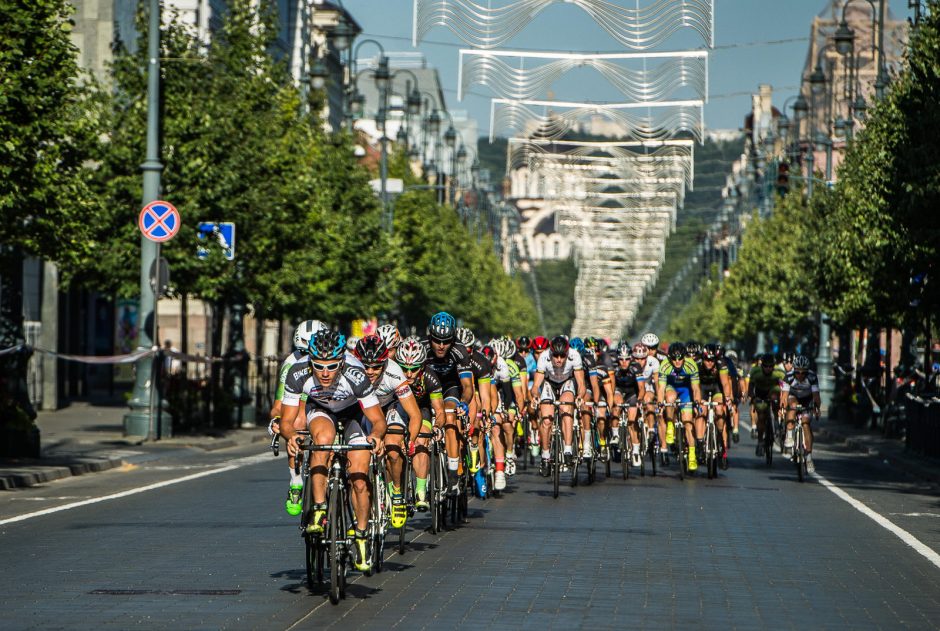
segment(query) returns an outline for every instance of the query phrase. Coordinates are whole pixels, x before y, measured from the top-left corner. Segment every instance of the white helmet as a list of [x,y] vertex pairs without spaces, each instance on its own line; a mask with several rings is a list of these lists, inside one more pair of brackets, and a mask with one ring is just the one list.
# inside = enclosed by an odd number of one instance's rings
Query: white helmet
[[389,349],[394,349],[398,347],[401,342],[401,336],[396,326],[392,324],[385,324],[377,328],[376,333],[385,343]]
[[318,320],[307,320],[298,325],[293,336],[293,343],[296,350],[306,350],[310,341],[314,334],[322,330],[328,330],[329,328],[326,324]]
[[360,338],[353,336],[349,336],[346,341],[346,349],[350,352],[354,351],[358,342]]
[[652,333],[645,333],[641,338],[641,343],[648,347],[653,348],[658,347],[660,340],[656,334]]

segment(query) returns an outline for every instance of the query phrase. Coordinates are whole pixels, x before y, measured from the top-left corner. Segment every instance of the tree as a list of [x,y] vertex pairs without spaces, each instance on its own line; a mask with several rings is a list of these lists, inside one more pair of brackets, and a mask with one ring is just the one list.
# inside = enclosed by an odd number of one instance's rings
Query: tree
[[[56,261],[65,270],[88,253],[87,225],[96,208],[85,182],[86,174],[84,163],[96,138],[97,118],[81,79],[77,63],[77,51],[69,38],[71,8],[65,0],[37,0],[26,3],[13,0],[0,0],[0,113],[0,244],[0,350],[23,343],[22,294],[22,263],[24,255],[33,255]],[[29,429],[35,416],[26,395],[25,380],[28,351],[0,356],[0,422],[3,428]],[[1,442],[9,449],[23,446],[8,434]],[[38,457],[38,437],[28,451]]]

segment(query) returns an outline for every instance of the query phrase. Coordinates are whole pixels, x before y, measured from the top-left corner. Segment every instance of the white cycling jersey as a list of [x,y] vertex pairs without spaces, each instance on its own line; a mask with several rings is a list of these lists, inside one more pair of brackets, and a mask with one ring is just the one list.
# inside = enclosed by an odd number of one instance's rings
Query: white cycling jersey
[[360,402],[361,408],[376,407],[379,403],[372,386],[364,372],[362,365],[357,359],[347,357],[337,376],[329,387],[324,387],[316,378],[309,361],[297,363],[287,376],[282,403],[288,406],[297,406],[305,394],[308,410],[311,406],[324,408],[333,412],[340,412]]
[[552,364],[551,353],[546,352],[541,355],[538,361],[536,368],[537,372],[545,374],[547,380],[556,383],[563,383],[571,378],[575,370],[583,370],[583,365],[581,355],[574,348],[569,348],[568,355],[564,363],[559,369]]
[[388,361],[385,369],[379,381],[375,385],[374,393],[378,400],[380,405],[384,408],[394,401],[405,397],[412,396],[412,392],[400,367],[395,361]]

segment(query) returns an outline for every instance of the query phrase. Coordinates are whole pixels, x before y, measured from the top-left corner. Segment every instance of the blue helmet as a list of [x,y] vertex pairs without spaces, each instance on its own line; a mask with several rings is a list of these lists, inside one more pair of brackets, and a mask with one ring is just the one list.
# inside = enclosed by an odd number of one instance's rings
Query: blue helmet
[[578,337],[573,337],[569,343],[570,347],[575,349],[579,353],[583,353],[585,348],[584,340]]
[[447,312],[440,312],[432,316],[428,329],[428,333],[430,337],[440,341],[452,341],[456,335],[457,324],[455,318]]
[[314,334],[308,344],[308,350],[310,354],[314,359],[327,360],[339,359],[344,357],[346,349],[346,340],[345,336],[337,332],[329,330],[321,330]]

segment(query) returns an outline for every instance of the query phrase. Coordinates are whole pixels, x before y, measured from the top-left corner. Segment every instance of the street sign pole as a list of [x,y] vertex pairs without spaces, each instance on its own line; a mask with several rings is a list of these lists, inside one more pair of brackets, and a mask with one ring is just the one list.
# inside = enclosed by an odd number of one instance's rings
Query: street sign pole
[[[160,0],[149,0],[148,56],[148,103],[146,160],[141,166],[143,173],[143,192],[142,201],[145,206],[160,196],[162,165],[160,161],[159,139],[160,37]],[[154,348],[155,343],[156,317],[156,299],[154,290],[150,286],[149,272],[152,262],[157,260],[158,244],[141,234],[140,287],[140,300],[138,312],[138,350]],[[131,410],[124,416],[124,435],[148,438],[152,435],[151,421],[152,371],[154,360],[148,356],[137,361],[135,387],[129,403]]]

